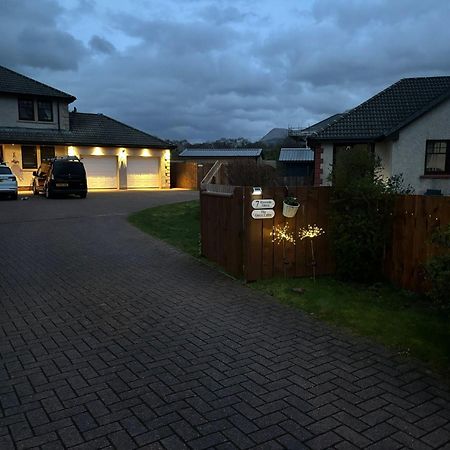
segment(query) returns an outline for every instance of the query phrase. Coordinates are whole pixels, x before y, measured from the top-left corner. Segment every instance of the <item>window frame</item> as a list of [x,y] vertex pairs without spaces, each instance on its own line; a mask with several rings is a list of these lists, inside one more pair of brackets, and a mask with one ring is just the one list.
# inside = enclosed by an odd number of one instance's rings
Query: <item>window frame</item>
[[[56,154],[56,151],[55,146],[45,145],[41,145],[40,148],[40,157],[41,165],[44,161],[45,162],[52,158],[55,158]],[[49,157],[45,158],[43,156],[43,150],[46,151],[51,150],[53,151],[53,155]]]
[[[51,100],[43,100],[45,99],[40,100],[38,99],[36,103],[37,103],[37,118],[39,122],[53,122],[54,118],[53,117],[53,104]],[[42,110],[40,107],[42,104],[46,104],[50,106],[50,118],[43,118],[40,114]]]
[[[36,120],[35,103],[33,98],[27,97],[19,97],[18,100],[18,119],[21,121],[26,121],[31,122]],[[24,118],[22,114],[23,110],[21,107],[21,102],[31,102],[32,118]]]
[[[38,165],[37,150],[37,146],[33,145],[22,145],[21,148],[21,155],[22,169],[27,170],[33,169],[37,169]],[[24,153],[26,150],[30,150],[31,148],[34,152],[34,165],[32,166],[28,164],[28,161],[25,165],[24,157]]]
[[[450,176],[450,139],[437,139],[435,140],[426,140],[425,150],[424,173],[425,176],[437,176],[435,177],[444,176]],[[445,167],[444,171],[432,171],[428,170],[427,165],[427,161],[429,154],[445,154]],[[437,143],[446,143],[446,151],[438,153],[432,152],[434,153],[429,153],[430,146]]]

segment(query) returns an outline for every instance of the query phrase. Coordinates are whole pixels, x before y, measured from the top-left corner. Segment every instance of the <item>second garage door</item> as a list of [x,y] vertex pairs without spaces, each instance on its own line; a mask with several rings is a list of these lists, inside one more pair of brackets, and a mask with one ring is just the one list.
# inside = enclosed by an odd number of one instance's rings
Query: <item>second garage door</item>
[[159,158],[147,157],[127,157],[127,188],[139,188],[158,187],[160,186],[159,165]]
[[88,189],[111,188],[118,188],[117,158],[116,156],[84,156],[82,160],[83,164],[84,164],[87,176]]

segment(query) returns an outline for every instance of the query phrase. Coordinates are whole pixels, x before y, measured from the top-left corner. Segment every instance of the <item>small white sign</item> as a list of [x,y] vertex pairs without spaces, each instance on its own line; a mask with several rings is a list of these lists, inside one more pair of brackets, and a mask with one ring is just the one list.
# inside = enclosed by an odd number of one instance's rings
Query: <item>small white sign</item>
[[253,219],[270,219],[274,217],[275,215],[275,211],[272,209],[254,209],[251,214]]
[[272,199],[256,199],[252,201],[252,207],[255,209],[269,209],[274,208],[275,204],[275,201]]

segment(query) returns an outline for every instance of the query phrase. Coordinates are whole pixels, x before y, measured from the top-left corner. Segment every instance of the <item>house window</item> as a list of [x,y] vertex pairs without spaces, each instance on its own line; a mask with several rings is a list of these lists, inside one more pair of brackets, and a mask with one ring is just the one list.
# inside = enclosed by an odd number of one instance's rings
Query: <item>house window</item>
[[49,122],[53,121],[53,115],[52,102],[50,101],[43,101],[39,100],[37,103],[38,115],[38,120],[41,121],[45,121]]
[[55,147],[53,146],[42,146],[40,147],[41,153],[41,162],[48,160],[55,157]]
[[32,99],[18,99],[19,120],[35,121],[34,107],[34,103]]
[[33,169],[37,168],[37,153],[36,146],[25,146],[25,145],[21,147],[22,151],[22,168],[25,169]]
[[450,174],[450,141],[427,141],[426,148],[425,174],[429,175]]

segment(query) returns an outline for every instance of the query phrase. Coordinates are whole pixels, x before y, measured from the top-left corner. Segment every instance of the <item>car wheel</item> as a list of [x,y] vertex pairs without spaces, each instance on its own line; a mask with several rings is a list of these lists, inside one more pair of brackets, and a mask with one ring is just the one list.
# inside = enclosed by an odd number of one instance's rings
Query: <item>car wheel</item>
[[47,186],[45,189],[45,196],[48,200],[49,199],[53,198],[53,194],[50,188]]
[[80,199],[85,199],[87,195],[87,193],[84,193],[80,194]]
[[18,192],[14,193],[11,195],[11,199],[13,200],[17,200],[18,198],[18,193],[16,193]]

